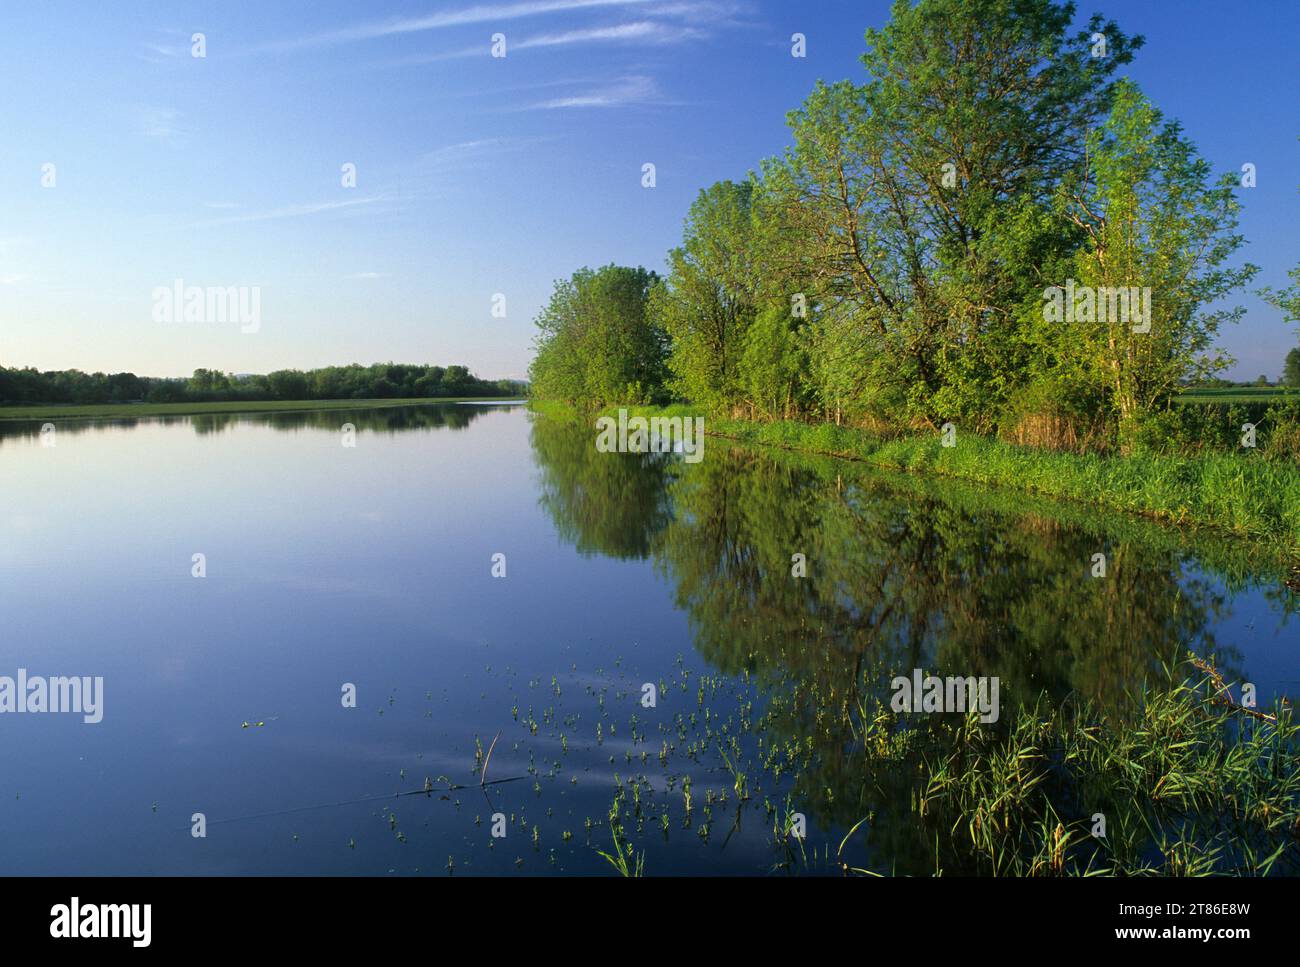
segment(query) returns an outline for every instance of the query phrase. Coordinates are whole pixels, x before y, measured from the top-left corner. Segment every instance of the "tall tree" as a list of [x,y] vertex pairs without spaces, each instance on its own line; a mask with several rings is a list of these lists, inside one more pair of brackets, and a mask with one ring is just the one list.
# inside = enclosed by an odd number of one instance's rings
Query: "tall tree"
[[1285,359],[1283,378],[1282,382],[1288,386],[1300,388],[1300,347],[1290,349]]
[[[1127,437],[1143,415],[1168,404],[1183,382],[1205,380],[1230,361],[1213,347],[1220,326],[1238,319],[1243,310],[1215,305],[1255,275],[1256,266],[1230,267],[1227,262],[1244,240],[1235,232],[1240,208],[1231,174],[1213,181],[1208,163],[1199,156],[1176,122],[1166,122],[1134,83],[1121,83],[1109,119],[1088,138],[1089,160],[1079,184],[1063,186],[1063,212],[1087,237],[1075,260],[1076,278],[1086,290],[1072,320],[1049,321],[1045,342],[1054,336],[1066,365],[1087,370],[1086,377],[1102,388]],[[1140,306],[1130,297],[1128,314],[1123,314],[1125,289],[1142,296]]]
[[584,268],[557,284],[551,299],[537,317],[536,355],[529,371],[537,396],[593,405],[655,401],[663,397],[667,343],[663,330],[651,319],[647,309],[651,290],[658,280],[655,273],[645,269],[609,265],[596,270]]
[[1142,42],[1096,15],[1084,30],[1071,35],[1074,5],[1039,0],[898,0],[886,28],[867,32],[867,84],[819,85],[802,109],[791,115],[795,144],[785,157],[765,168],[765,179],[785,201],[777,210],[809,241],[805,259],[815,265],[826,310],[819,334],[820,354],[833,363],[823,373],[822,402],[929,420],[958,415],[985,422],[1003,405],[1022,345],[1014,316],[1033,281],[1016,270],[1059,247],[1061,234],[1025,210],[1048,207],[1057,182],[1082,162],[1084,133],[1110,107],[1112,74]]
[[670,386],[677,394],[714,409],[731,408],[746,395],[740,365],[747,333],[755,317],[759,282],[756,273],[752,209],[753,183],[721,181],[701,191],[687,214],[683,243],[669,253],[670,272],[663,285],[655,290],[652,312],[671,340]]

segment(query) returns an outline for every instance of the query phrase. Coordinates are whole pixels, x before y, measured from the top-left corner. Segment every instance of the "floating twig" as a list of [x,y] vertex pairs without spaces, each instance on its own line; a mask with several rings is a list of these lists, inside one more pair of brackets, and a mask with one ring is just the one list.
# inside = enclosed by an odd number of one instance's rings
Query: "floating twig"
[[1276,716],[1261,712],[1237,703],[1231,696],[1230,688],[1217,670],[1206,661],[1193,655],[1188,658],[1192,664],[1210,677],[1213,681],[1217,690],[1214,701],[1227,706],[1233,710],[1276,724],[1277,720]]

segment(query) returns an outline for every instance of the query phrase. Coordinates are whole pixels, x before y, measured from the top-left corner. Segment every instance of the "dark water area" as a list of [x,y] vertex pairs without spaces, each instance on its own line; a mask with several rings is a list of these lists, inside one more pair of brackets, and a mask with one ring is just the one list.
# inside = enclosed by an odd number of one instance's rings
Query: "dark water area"
[[[678,455],[598,453],[591,428],[531,415],[520,406],[448,404],[364,410],[57,422],[51,440],[37,423],[0,424],[0,676],[103,676],[102,721],[89,725],[80,714],[0,713],[0,869],[19,874],[610,874],[615,835],[651,875],[834,872],[840,843],[857,822],[852,863],[884,873],[962,872],[960,853],[941,855],[911,807],[916,776],[863,763],[864,724],[901,674],[998,678],[1003,723],[1026,706],[1090,701],[1121,716],[1139,690],[1190,651],[1210,659],[1229,680],[1255,684],[1261,706],[1300,692],[1298,597],[1250,546],[1006,492],[707,442],[704,459],[691,465]],[[1106,576],[1094,578],[1095,554],[1105,554]],[[199,813],[207,835],[191,835]]]

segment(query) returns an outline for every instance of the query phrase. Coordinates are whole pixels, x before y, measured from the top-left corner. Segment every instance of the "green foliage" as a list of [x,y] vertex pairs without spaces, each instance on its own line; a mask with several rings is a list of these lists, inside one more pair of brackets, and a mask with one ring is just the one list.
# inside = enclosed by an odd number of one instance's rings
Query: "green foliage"
[[[810,346],[813,390],[827,416],[929,422],[956,419],[989,427],[1016,387],[1033,375],[1023,331],[1022,308],[1041,287],[1041,273],[1064,258],[1078,233],[1050,216],[1054,187],[1082,163],[1084,145],[1078,135],[1102,117],[1112,98],[1108,77],[1141,43],[1095,18],[1088,31],[1070,37],[1071,8],[1049,2],[925,0],[915,6],[897,2],[889,25],[867,34],[866,83],[819,84],[790,122],[795,145],[764,167],[765,207],[795,250],[779,261],[811,280],[819,312]],[[1108,34],[1109,56],[1089,56],[1092,30]]]
[[[1266,721],[1251,722],[1224,697],[1221,681],[1211,668],[1209,674],[1146,691],[1127,721],[1104,716],[1093,705],[1039,707],[1018,715],[1009,735],[998,735],[969,718],[947,744],[932,741],[922,753],[927,782],[916,809],[926,826],[974,855],[980,872],[1002,875],[1206,875],[1228,873],[1267,875],[1284,855],[1283,868],[1295,862],[1294,832],[1300,820],[1300,773],[1294,768],[1300,751],[1300,730],[1286,705]],[[1105,816],[1105,836],[1095,835],[1094,819],[1070,819],[1080,812]]]
[[1300,546],[1300,470],[1289,436],[1282,444],[1284,451],[1271,459],[1268,438],[1261,438],[1259,450],[1248,452],[1207,452],[1192,456],[1158,453],[1133,453],[1123,458],[1053,452],[1009,445],[992,439],[959,432],[955,447],[944,447],[938,434],[884,439],[864,431],[825,424],[816,427],[788,420],[764,424],[713,420],[709,431],[745,442],[780,446],[852,458],[892,469],[929,472],[990,484],[1002,484],[1177,522],[1208,525],[1243,534],[1294,553]]
[[368,366],[353,365],[306,371],[282,370],[265,375],[238,376],[209,369],[197,369],[188,380],[139,377],[134,374],[86,374],[76,370],[43,373],[31,368],[13,369],[0,368],[0,404],[102,404],[145,401],[156,404],[214,402],[361,399],[471,397],[518,395],[524,390],[521,383],[509,380],[489,381],[472,376],[464,365],[447,367],[380,363]]
[[667,347],[663,331],[648,313],[650,294],[657,281],[656,274],[645,269],[608,265],[597,270],[581,269],[570,279],[558,282],[550,301],[537,318],[536,354],[530,370],[534,393],[540,397],[596,405],[612,402],[645,402],[663,398]]
[[1290,349],[1285,359],[1282,383],[1290,387],[1300,388],[1300,347]]
[[[1229,268],[1224,264],[1243,241],[1234,231],[1239,210],[1231,175],[1211,184],[1209,167],[1173,123],[1167,123],[1131,81],[1117,85],[1113,108],[1105,124],[1088,138],[1088,160],[1078,179],[1062,184],[1057,201],[1064,218],[1081,230],[1086,239],[1075,256],[1073,277],[1097,295],[1091,312],[1074,312],[1074,319],[1053,318],[1040,327],[1040,342],[1058,370],[1099,398],[1129,436],[1143,419],[1167,406],[1186,380],[1203,380],[1228,363],[1227,358],[1212,349],[1221,324],[1238,320],[1240,309],[1208,308],[1250,280],[1256,267]],[[1132,298],[1125,314],[1123,291],[1142,294],[1143,304]],[[1144,290],[1151,292],[1148,310]]]
[[670,272],[663,285],[656,288],[652,306],[652,315],[671,341],[672,349],[668,364],[672,374],[669,386],[676,394],[712,409],[728,410],[747,396],[742,363],[747,334],[755,318],[759,284],[755,269],[752,202],[753,184],[724,181],[702,190],[687,215],[683,244],[669,253]]
[[[867,31],[863,81],[820,82],[788,120],[793,143],[743,183],[719,182],[699,193],[686,219],[683,243],[669,254],[670,273],[651,295],[651,330],[670,341],[668,391],[722,416],[816,419],[897,430],[955,423],[964,430],[1025,444],[1080,451],[1152,449],[1182,417],[1169,411],[1187,384],[1204,382],[1231,361],[1214,345],[1221,327],[1242,315],[1226,301],[1258,271],[1230,263],[1241,244],[1234,179],[1217,179],[1175,122],[1166,120],[1131,81],[1113,78],[1143,44],[1097,14],[1073,33],[1074,4],[1045,0],[898,0],[884,29]],[[599,403],[644,401],[654,383],[627,377],[644,348],[640,340],[587,340],[572,283],[563,283],[542,319],[535,387],[539,395]],[[1066,289],[1086,293],[1088,311],[1059,311]],[[1300,319],[1298,287],[1269,297]]]
[[744,336],[739,379],[742,397],[751,407],[751,411],[767,417],[792,417],[805,408],[803,397],[807,366],[807,356],[804,346],[803,332],[784,305],[765,309],[759,313]]

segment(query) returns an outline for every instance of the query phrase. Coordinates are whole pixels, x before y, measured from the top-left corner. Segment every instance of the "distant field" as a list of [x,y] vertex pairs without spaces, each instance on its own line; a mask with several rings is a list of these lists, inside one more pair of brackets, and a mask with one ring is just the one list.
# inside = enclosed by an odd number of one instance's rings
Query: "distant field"
[[156,404],[146,403],[66,405],[0,406],[0,421],[7,420],[134,417],[236,413],[373,408],[467,402],[489,402],[519,399],[515,396],[472,397],[396,399],[299,401],[250,401]]
[[1266,386],[1237,386],[1231,387],[1195,388],[1186,391],[1176,400],[1181,403],[1226,403],[1249,402],[1269,402],[1286,398],[1300,399],[1300,389],[1292,387]]

